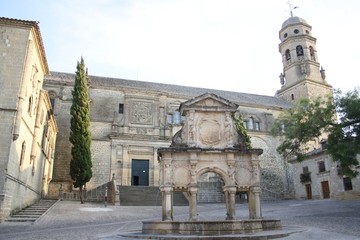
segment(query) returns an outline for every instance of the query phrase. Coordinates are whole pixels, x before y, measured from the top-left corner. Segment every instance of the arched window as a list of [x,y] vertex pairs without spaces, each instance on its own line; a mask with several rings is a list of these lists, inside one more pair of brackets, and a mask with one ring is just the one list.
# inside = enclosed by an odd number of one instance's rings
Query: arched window
[[260,122],[256,122],[255,125],[255,129],[256,131],[260,131]]
[[298,45],[296,48],[297,57],[298,56],[303,56],[304,55],[303,48],[301,45]]
[[285,57],[287,61],[291,59],[290,51],[288,48],[285,52]]
[[314,49],[312,46],[309,47],[310,55],[311,60],[316,61]]
[[295,99],[294,94],[291,94],[291,100],[294,100]]
[[248,129],[254,129],[254,121],[253,117],[250,117],[248,123]]
[[26,143],[25,140],[22,144],[21,152],[20,157],[19,165],[21,166],[24,160],[25,156],[26,147]]
[[55,106],[56,93],[52,91],[50,93],[49,91],[49,96],[52,109],[54,112]]

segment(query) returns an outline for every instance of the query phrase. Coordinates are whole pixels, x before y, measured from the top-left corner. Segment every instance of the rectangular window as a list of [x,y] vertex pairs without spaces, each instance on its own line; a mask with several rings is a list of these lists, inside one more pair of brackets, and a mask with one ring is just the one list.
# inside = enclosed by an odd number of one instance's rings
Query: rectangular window
[[119,104],[119,114],[123,114],[124,112],[124,104]]
[[319,161],[321,162],[318,162],[319,173],[324,172],[326,171],[325,164],[325,162],[323,161]]
[[181,116],[179,111],[175,111],[174,116],[174,124],[180,124],[181,122]]
[[173,115],[172,114],[168,114],[167,117],[167,121],[168,125],[172,125],[173,123]]
[[261,123],[257,122],[255,124],[255,130],[260,131],[260,124]]
[[354,189],[352,187],[352,183],[351,178],[347,177],[345,177],[344,179],[343,177],[344,190],[347,191]]
[[303,169],[303,173],[308,173],[309,171],[308,166],[304,166]]

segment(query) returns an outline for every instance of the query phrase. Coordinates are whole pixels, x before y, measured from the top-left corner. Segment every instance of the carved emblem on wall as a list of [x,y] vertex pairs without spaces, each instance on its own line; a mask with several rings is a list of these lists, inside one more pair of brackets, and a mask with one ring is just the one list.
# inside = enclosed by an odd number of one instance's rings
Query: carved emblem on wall
[[142,102],[138,101],[140,102],[134,102],[131,104],[130,113],[130,117],[131,123],[136,124],[151,124],[153,123],[152,108],[152,103]]
[[188,169],[183,167],[178,167],[180,168],[174,168],[173,173],[173,181],[176,185],[181,186],[186,186],[190,183],[191,179],[190,174]]
[[217,120],[212,119],[208,120],[209,119],[203,119],[199,124],[199,133],[201,142],[206,145],[215,145],[219,143],[221,139],[221,137],[220,133],[221,133],[220,129],[220,125]]

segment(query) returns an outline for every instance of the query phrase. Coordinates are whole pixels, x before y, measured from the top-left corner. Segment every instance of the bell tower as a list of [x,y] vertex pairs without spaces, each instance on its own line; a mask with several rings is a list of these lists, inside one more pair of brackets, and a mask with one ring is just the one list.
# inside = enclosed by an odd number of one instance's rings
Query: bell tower
[[292,16],[284,22],[279,33],[280,42],[279,47],[279,51],[282,56],[283,70],[279,77],[282,86],[280,90],[277,91],[276,95],[288,101],[298,101],[303,98],[308,98],[313,99],[319,96],[327,96],[332,94],[332,86],[325,81],[326,76],[325,71],[319,64],[316,46],[316,38],[313,37],[311,32],[312,28],[303,18]]

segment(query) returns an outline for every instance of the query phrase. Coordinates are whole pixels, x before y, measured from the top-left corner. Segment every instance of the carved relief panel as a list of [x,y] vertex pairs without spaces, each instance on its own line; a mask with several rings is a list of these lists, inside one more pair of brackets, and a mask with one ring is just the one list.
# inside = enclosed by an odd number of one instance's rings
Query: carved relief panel
[[152,125],[153,123],[153,110],[152,103],[150,102],[137,101],[133,101],[132,103],[131,101],[130,112],[130,123],[135,124],[139,124]]

